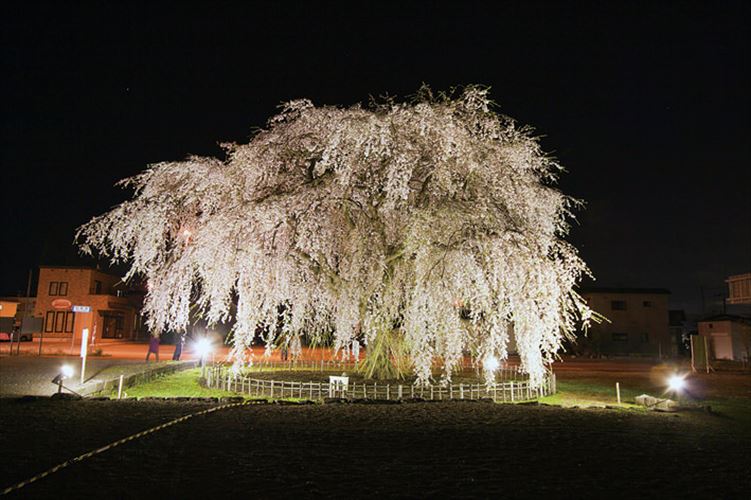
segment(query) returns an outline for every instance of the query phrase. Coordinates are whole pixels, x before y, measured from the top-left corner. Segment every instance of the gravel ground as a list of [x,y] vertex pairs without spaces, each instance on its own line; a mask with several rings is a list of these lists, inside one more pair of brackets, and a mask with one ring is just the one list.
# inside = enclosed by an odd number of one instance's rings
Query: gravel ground
[[[749,429],[744,423],[707,413],[656,414],[631,411],[564,409],[556,407],[457,403],[381,404],[335,404],[302,406],[256,405],[224,410],[189,420],[68,467],[15,493],[18,498],[102,497],[123,498],[202,498],[235,495],[263,498],[306,497],[390,497],[413,498],[448,497],[645,498],[742,498],[751,485],[748,461]],[[0,429],[0,447],[3,451],[2,488],[76,455],[168,419],[211,407],[205,403],[106,401],[61,402],[48,400],[25,402],[5,399],[0,405],[0,419],[17,424]]]

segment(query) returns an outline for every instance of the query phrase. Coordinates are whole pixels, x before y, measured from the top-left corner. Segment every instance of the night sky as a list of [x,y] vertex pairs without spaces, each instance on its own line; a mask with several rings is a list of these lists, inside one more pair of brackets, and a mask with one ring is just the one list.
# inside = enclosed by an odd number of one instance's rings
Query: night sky
[[263,126],[281,101],[307,96],[317,104],[367,103],[370,95],[409,96],[424,82],[439,90],[470,83],[488,84],[501,112],[535,128],[545,148],[569,170],[559,185],[565,192],[587,202],[569,239],[579,247],[601,286],[663,287],[672,290],[672,306],[696,311],[700,305],[700,287],[722,287],[726,275],[751,271],[751,8],[749,2],[572,2],[452,2],[288,2],[173,4],[145,2],[46,4],[26,2],[0,7],[2,28],[2,84],[0,294],[24,292],[28,270],[42,264],[75,264],[79,262],[72,244],[74,228],[125,199],[129,194],[112,185],[158,161],[183,159],[188,154],[219,155],[218,141],[246,142],[255,127]]

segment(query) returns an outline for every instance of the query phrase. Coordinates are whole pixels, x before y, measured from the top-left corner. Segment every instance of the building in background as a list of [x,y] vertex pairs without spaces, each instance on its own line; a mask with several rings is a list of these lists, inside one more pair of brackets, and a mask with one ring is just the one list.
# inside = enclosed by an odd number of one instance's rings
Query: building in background
[[[34,315],[41,319],[41,333],[50,337],[80,337],[83,329],[88,327],[92,341],[100,339],[135,339],[143,329],[140,314],[143,295],[127,288],[118,276],[97,269],[86,267],[62,267],[40,266],[37,294]],[[90,308],[90,312],[75,312],[73,306],[82,306]]]
[[0,340],[10,340],[12,332],[19,332],[19,338],[23,341],[29,341],[33,339],[34,333],[40,330],[40,325],[38,320],[34,317],[35,297],[0,297]]
[[670,335],[668,304],[670,292],[665,289],[641,288],[615,288],[589,287],[581,289],[580,293],[588,303],[589,307],[609,320],[598,323],[593,323],[586,337],[579,340],[580,345],[579,352],[586,355],[617,355],[663,357],[678,355],[681,351],[678,338]]
[[19,322],[28,317],[32,317],[34,313],[36,299],[35,297],[13,296],[8,296],[6,297],[0,297],[0,301],[15,302],[17,305],[15,317]]
[[751,273],[746,273],[744,274],[729,276],[726,282],[728,285],[728,294],[727,303],[733,305],[751,305]]
[[697,323],[699,335],[706,337],[708,342],[711,359],[741,361],[748,362],[751,357],[751,318],[727,314],[722,314],[707,317]]

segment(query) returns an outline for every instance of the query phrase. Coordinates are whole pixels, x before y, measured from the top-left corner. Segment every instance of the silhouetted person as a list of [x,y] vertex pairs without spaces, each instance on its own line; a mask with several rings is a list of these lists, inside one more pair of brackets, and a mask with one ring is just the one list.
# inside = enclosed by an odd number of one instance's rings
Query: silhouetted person
[[159,362],[159,352],[160,338],[157,336],[152,336],[149,342],[149,346],[146,358],[146,362],[148,362],[151,354],[154,353],[157,362]]
[[172,360],[176,361],[180,361],[181,354],[185,341],[185,335],[184,333],[179,335],[174,352],[172,358]]

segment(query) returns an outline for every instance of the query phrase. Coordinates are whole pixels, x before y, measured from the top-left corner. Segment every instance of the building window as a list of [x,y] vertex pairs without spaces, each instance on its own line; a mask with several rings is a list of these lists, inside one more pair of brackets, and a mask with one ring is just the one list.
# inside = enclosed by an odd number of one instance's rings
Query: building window
[[614,310],[625,310],[627,309],[626,304],[626,302],[621,300],[613,300],[615,301],[611,301],[611,309]]
[[46,313],[45,324],[45,333],[49,333],[53,332],[54,328],[54,325],[55,311],[49,311]]
[[617,342],[628,342],[628,333],[614,333],[616,332],[612,333],[612,341]]
[[102,282],[95,279],[94,294],[101,294],[102,290]]
[[643,301],[643,307],[652,307],[652,302],[650,301]]
[[47,311],[45,319],[45,326],[44,331],[47,333],[72,333],[73,331],[75,314],[71,311]]
[[643,332],[641,335],[641,342],[644,343],[648,343],[649,341],[649,336],[648,332]]
[[71,333],[73,332],[75,313],[71,311],[67,311],[69,312],[66,312],[65,321],[65,333]]
[[63,311],[57,311],[55,317],[55,325],[54,329],[55,333],[61,333],[64,331],[65,323],[65,312]]
[[53,281],[49,283],[49,287],[48,294],[51,296],[66,296],[68,289],[68,282],[61,282]]

